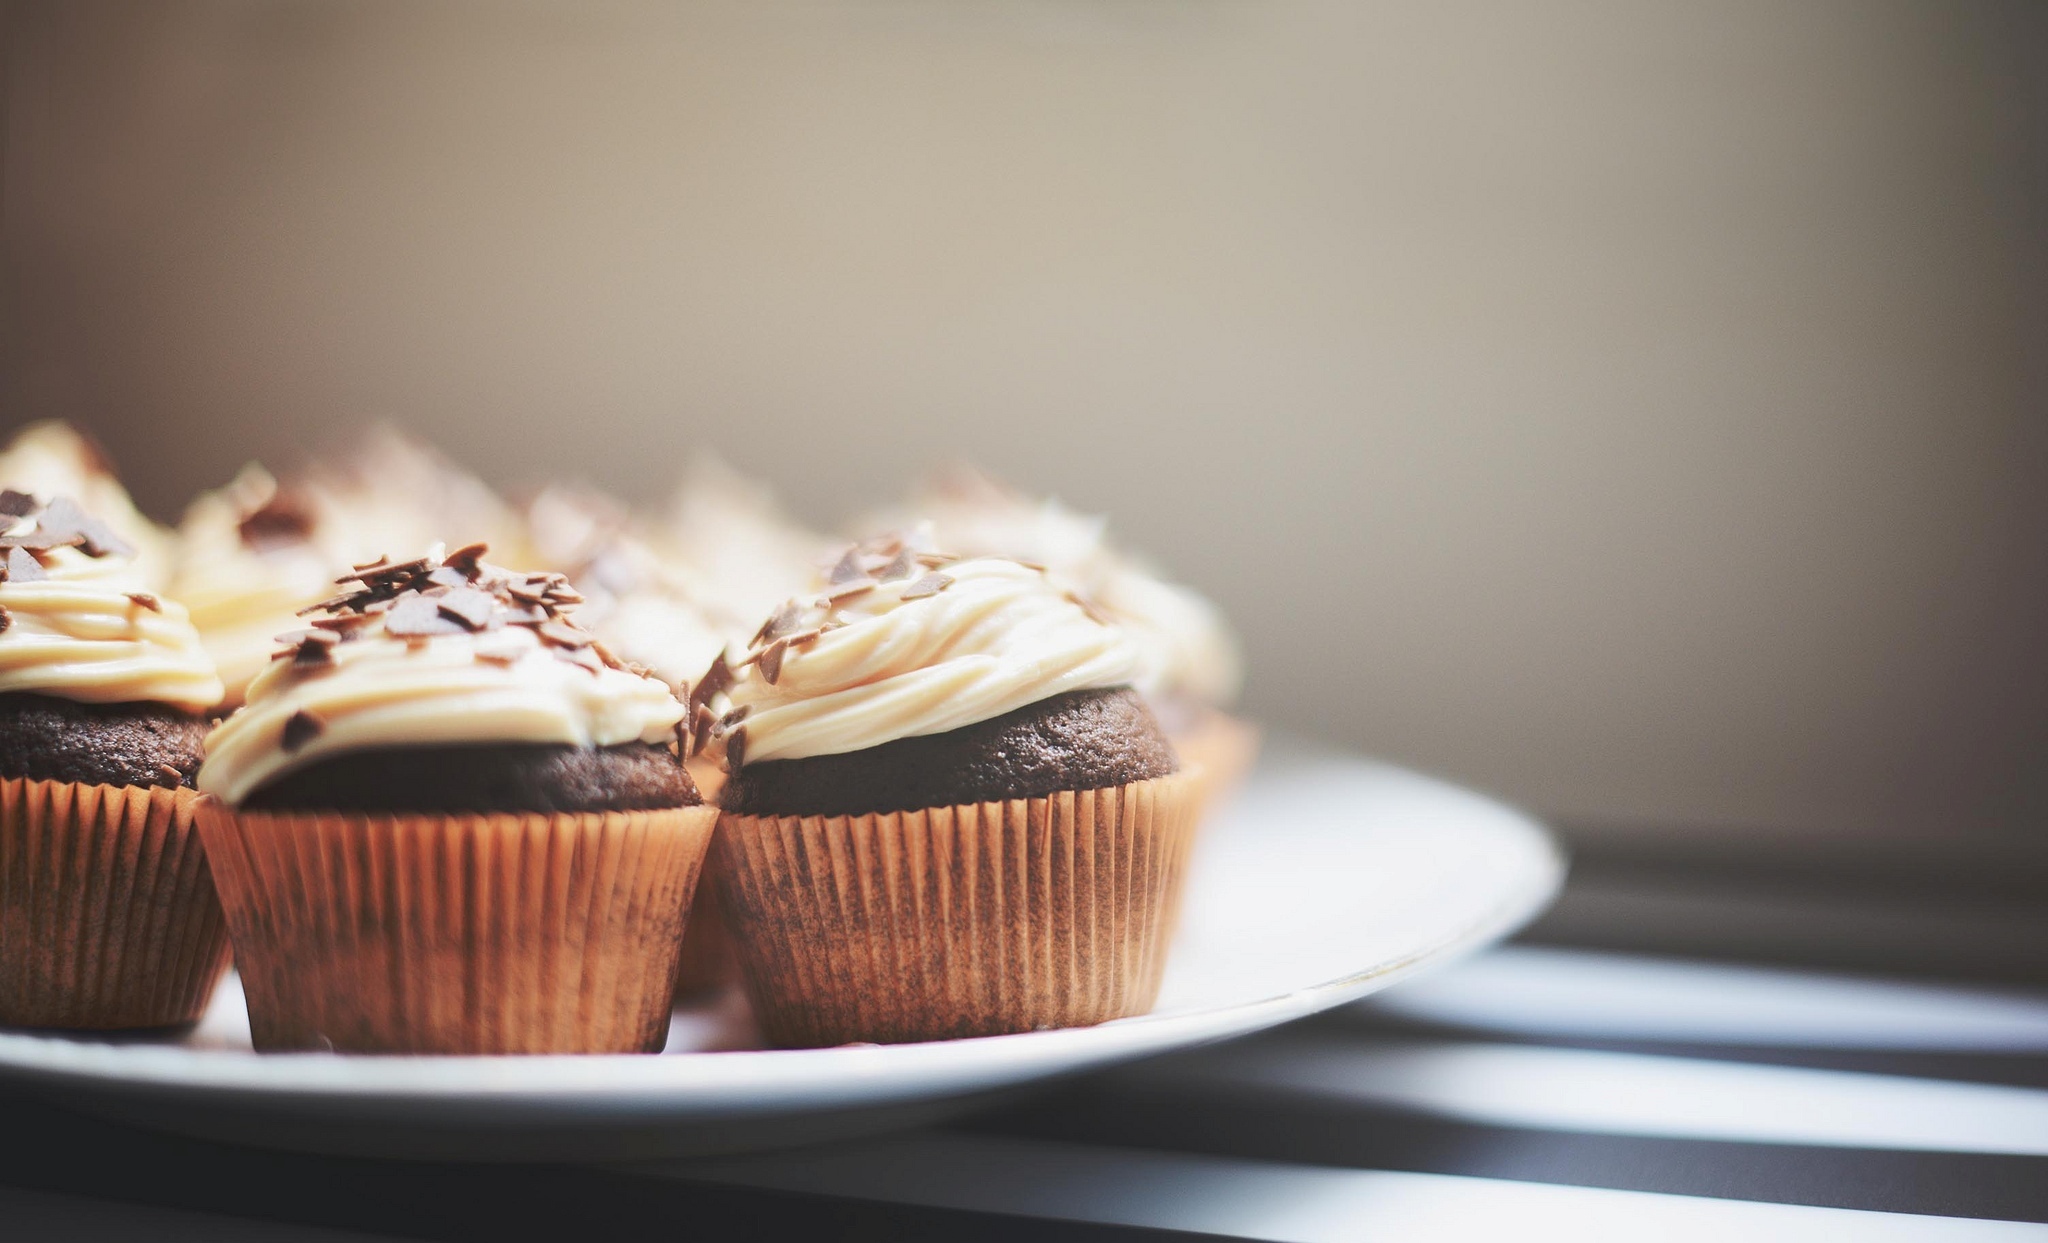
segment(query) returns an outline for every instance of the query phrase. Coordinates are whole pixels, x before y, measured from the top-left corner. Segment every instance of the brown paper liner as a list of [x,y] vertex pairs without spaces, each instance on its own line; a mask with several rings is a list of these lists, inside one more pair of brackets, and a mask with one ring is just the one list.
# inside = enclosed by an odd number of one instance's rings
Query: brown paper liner
[[[677,999],[692,998],[721,989],[739,979],[736,952],[724,922],[715,857],[708,858],[686,921],[676,988]],[[723,763],[700,757],[687,761],[687,767],[706,804],[715,804],[727,778]]]
[[323,1049],[373,1053],[578,1053],[659,1051],[666,1037],[683,922],[718,815],[714,807],[576,814],[387,815],[237,812],[205,798],[197,816],[214,867],[247,996],[253,1040],[259,1051]]
[[1204,812],[1228,800],[1239,789],[1256,761],[1262,735],[1257,725],[1218,710],[1205,708],[1182,728],[1171,731],[1170,740],[1183,765],[1195,776]]
[[1192,781],[1179,774],[1118,787],[1027,799],[848,817],[722,817],[716,847],[728,920],[757,1019],[772,1044],[798,1046],[921,1041],[1094,1024],[1147,1011],[1156,999],[1167,956],[1166,912],[1183,880],[1195,809]]
[[191,1023],[201,1015],[228,960],[228,942],[206,857],[192,823],[196,796],[191,790],[98,785],[16,778],[0,780],[0,1025],[88,1029],[146,1028]]

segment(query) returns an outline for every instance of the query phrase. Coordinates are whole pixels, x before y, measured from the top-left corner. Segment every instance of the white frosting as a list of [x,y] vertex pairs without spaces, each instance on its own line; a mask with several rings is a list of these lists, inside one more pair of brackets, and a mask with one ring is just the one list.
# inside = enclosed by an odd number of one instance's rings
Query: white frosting
[[1114,548],[1107,539],[1107,519],[1078,513],[1051,499],[1034,500],[979,472],[958,468],[915,497],[901,511],[871,519],[867,529],[905,528],[929,521],[936,545],[963,555],[1007,557],[1045,566],[1076,584],[1098,608],[1130,632],[1143,664],[1133,684],[1148,695],[1189,698],[1220,707],[1234,700],[1241,686],[1242,668],[1236,640],[1219,609],[1199,593],[1169,581],[1141,559]]
[[[158,702],[193,711],[204,711],[221,700],[222,685],[183,606],[160,598],[155,609],[132,597],[153,594],[130,558],[113,555],[94,559],[71,547],[42,553],[43,580],[0,582],[0,604],[8,619],[0,637],[0,692],[29,692],[85,702]],[[10,523],[9,534],[33,529],[32,519]]]
[[857,751],[906,737],[943,733],[1069,691],[1127,686],[1140,671],[1139,653],[1124,631],[1093,618],[1064,584],[1042,572],[1003,559],[983,558],[943,564],[935,572],[952,581],[943,590],[906,601],[903,596],[927,581],[924,569],[842,603],[830,616],[846,624],[787,649],[772,685],[757,665],[749,666],[728,693],[733,708],[745,709],[743,763]]
[[241,535],[242,520],[271,499],[278,485],[262,468],[251,463],[227,487],[203,494],[190,505],[179,528],[179,559],[172,590],[185,605],[219,671],[229,705],[240,704],[249,682],[269,664],[279,634],[302,627],[297,611],[333,595],[335,573],[374,554],[340,547],[333,539],[290,540],[266,547],[252,547]]
[[[306,665],[287,658],[275,661],[249,684],[246,705],[211,731],[198,788],[233,805],[275,777],[322,757],[353,750],[400,746],[484,743],[553,743],[599,747],[640,741],[658,743],[669,739],[684,709],[668,688],[654,679],[612,667],[592,669],[562,659],[528,627],[511,625],[478,633],[447,634],[409,641],[388,635],[381,617],[332,650],[332,662]],[[286,724],[302,711],[321,724],[318,732],[295,747],[285,746]]]
[[555,485],[541,491],[527,506],[528,542],[540,567],[567,575],[585,598],[576,618],[623,658],[647,667],[670,684],[694,683],[728,644],[746,638],[737,619],[719,622],[705,602],[698,576],[664,556],[640,534],[627,510],[606,498],[579,488]]
[[784,600],[807,590],[836,549],[831,539],[805,528],[786,512],[770,490],[711,455],[701,455],[693,461],[652,544],[699,611],[735,645],[742,645],[759,620]]
[[94,444],[66,423],[52,420],[28,424],[0,453],[0,484],[43,497],[67,496],[76,500],[85,511],[103,521],[136,549],[131,572],[153,588],[169,582],[175,551],[173,534],[142,515],[121,483],[112,474]]

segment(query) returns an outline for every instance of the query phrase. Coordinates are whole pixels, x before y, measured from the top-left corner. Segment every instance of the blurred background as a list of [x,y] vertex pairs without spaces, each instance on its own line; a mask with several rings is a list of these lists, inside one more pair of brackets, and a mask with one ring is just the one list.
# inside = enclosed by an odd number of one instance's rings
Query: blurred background
[[[5,420],[66,416],[103,438],[144,506],[163,518],[253,456],[283,465],[377,416],[399,421],[506,487],[575,475],[645,504],[663,500],[699,446],[771,481],[799,515],[828,524],[958,457],[1089,510],[1227,608],[1246,640],[1251,715],[1500,792],[1565,824],[1599,892],[1554,917],[1557,936],[1636,919],[1652,872],[1669,935],[1773,939],[1824,890],[1846,902],[1835,939],[1909,957],[1958,927],[2019,940],[2028,971],[2042,969],[2048,742],[2048,10],[2035,3],[1224,3],[1213,0],[994,0],[988,3],[85,2],[8,2],[5,15]],[[1779,908],[1683,907],[1669,884],[1706,886],[1719,866],[1762,868],[1798,893]],[[1912,925],[1890,894],[1934,888],[1935,925]]]

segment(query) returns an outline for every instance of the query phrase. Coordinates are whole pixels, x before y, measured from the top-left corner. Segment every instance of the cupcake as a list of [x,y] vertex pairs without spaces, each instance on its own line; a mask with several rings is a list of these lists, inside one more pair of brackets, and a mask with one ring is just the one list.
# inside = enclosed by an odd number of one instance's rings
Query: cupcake
[[384,424],[374,424],[344,451],[325,457],[295,479],[294,486],[314,501],[355,563],[426,547],[437,540],[487,543],[501,563],[519,569],[532,568],[530,552],[524,547],[525,525],[518,512],[484,482],[427,443]]
[[249,682],[270,663],[277,635],[300,625],[298,611],[331,595],[336,570],[377,554],[341,547],[317,500],[303,489],[282,484],[252,462],[228,486],[200,495],[188,508],[178,530],[179,550],[172,592],[185,604],[224,683],[223,711],[240,705]]
[[953,559],[887,537],[849,549],[820,595],[790,601],[776,611],[729,676],[717,665],[695,696],[692,736],[722,742],[730,772],[716,847],[728,922],[763,1033],[780,1046],[917,1041],[1092,1024],[1149,1010],[1164,970],[1167,913],[1180,885],[1192,829],[1193,793],[1157,720],[1131,685],[1143,667],[1133,642],[1047,572],[997,558]]
[[964,555],[999,556],[1045,566],[1075,585],[1095,609],[1127,631],[1138,651],[1141,667],[1132,684],[1145,695],[1210,802],[1234,789],[1257,757],[1257,727],[1229,713],[1243,681],[1237,641],[1219,609],[1199,593],[1171,581],[1141,557],[1111,544],[1105,519],[1079,513],[1052,499],[1033,499],[980,471],[960,466],[933,479],[882,525],[930,522],[937,545]]
[[49,419],[24,426],[0,453],[0,482],[42,497],[68,496],[118,534],[132,551],[125,572],[139,578],[153,590],[167,586],[174,559],[174,535],[141,514],[98,444],[66,423]]
[[738,646],[762,619],[790,596],[806,591],[837,554],[832,540],[801,525],[786,512],[766,486],[742,475],[715,457],[701,456],[692,463],[655,535],[658,551],[688,582],[694,598],[710,620]]
[[[527,506],[528,544],[541,567],[563,573],[585,599],[578,618],[619,656],[642,665],[670,684],[687,689],[725,649],[735,625],[715,618],[700,576],[662,554],[636,530],[631,516],[623,507],[586,489],[558,484],[539,492]],[[709,868],[700,880],[690,911],[678,970],[677,995],[692,996],[723,988],[737,977],[737,962],[723,924],[716,871]],[[722,766],[701,756],[689,762],[692,777],[708,799],[714,799],[725,777]]]
[[199,820],[235,942],[257,1048],[406,1053],[656,1052],[665,1038],[683,923],[714,824],[672,745],[683,707],[664,684],[621,662],[572,618],[579,596],[560,575],[510,573],[481,562],[482,546],[358,568],[250,684],[245,705],[207,737]]
[[200,765],[205,709],[219,699],[222,687],[182,607],[150,591],[133,562],[134,548],[72,500],[0,489],[0,853],[0,1025],[104,1029],[156,1027],[192,1022],[200,1015],[226,962],[227,944],[206,861],[194,828],[193,775]]

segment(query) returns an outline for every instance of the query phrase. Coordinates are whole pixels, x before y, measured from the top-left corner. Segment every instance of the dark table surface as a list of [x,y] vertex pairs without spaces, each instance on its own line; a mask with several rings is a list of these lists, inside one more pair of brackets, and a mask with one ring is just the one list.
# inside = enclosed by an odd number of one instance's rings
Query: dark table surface
[[940,1128],[790,1153],[617,1167],[444,1165],[335,1159],[239,1148],[127,1128],[26,1098],[0,1100],[0,1237],[7,1240],[416,1238],[458,1240],[711,1237],[1090,1239],[1218,1236],[1271,1239],[1534,1237],[1921,1239],[2047,1235],[2048,1209],[2048,993],[1514,945],[1376,1000],[1254,1038],[1077,1080]]
[[1809,866],[1805,852],[1716,851],[1710,839],[1616,835],[1617,850],[1591,830],[1576,836],[1579,863],[1562,903],[1521,942],[1360,1004],[1259,1036],[1056,1085],[942,1127],[803,1151],[626,1166],[431,1165],[266,1152],[145,1131],[69,1112],[61,1101],[0,1096],[0,1243],[95,1239],[177,1240],[826,1238],[1099,1239],[1202,1237],[1262,1239],[2048,1239],[2048,991],[2039,978],[2043,878],[2024,862],[1956,871],[1956,843],[1855,870]]

